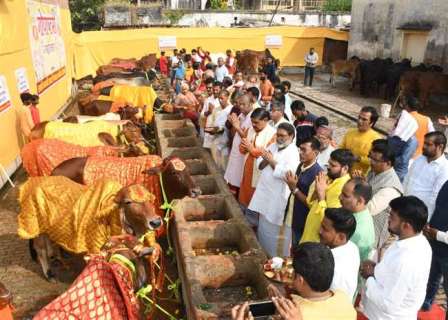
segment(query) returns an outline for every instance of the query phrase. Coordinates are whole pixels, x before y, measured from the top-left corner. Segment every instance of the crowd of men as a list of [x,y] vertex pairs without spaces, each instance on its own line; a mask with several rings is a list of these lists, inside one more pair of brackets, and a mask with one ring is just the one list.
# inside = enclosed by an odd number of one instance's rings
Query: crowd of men
[[[374,128],[379,116],[376,108],[367,106],[360,110],[356,128],[349,129],[338,146],[335,142],[329,119],[312,114],[301,100],[293,100],[289,93],[291,85],[288,81],[278,82],[272,58],[267,57],[263,71],[246,79],[236,69],[232,51],[227,51],[227,59],[220,58],[215,66],[199,48],[189,53],[179,51],[171,60],[171,67],[165,70],[178,94],[173,105],[195,124],[203,141],[203,147],[209,150],[263,247],[270,257],[292,256],[295,278],[292,285],[295,292],[288,300],[277,288],[270,288],[274,302],[282,319],[379,319],[416,319],[418,311],[429,311],[443,275],[444,289],[448,292],[448,192],[448,162],[444,153],[447,142],[444,133],[435,130],[430,119],[419,113],[419,100],[409,95],[400,100],[401,111],[390,134],[383,138]],[[247,303],[233,308],[233,319],[251,319]],[[308,84],[312,85],[313,67],[317,58],[311,50],[306,59]]]

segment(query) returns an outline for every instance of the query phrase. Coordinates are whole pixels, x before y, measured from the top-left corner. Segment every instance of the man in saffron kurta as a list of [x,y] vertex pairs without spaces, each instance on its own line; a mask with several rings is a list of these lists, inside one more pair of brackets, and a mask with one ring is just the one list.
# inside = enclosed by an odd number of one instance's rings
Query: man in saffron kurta
[[240,147],[240,152],[246,155],[244,166],[243,176],[240,189],[239,198],[240,204],[247,208],[254,192],[260,174],[258,169],[255,164],[255,160],[262,155],[263,149],[275,141],[275,129],[274,129],[268,125],[269,113],[265,110],[261,108],[256,108],[251,115],[252,127],[248,130],[247,138],[243,138]]
[[319,242],[320,240],[319,233],[321,222],[325,214],[325,208],[332,208],[341,207],[339,197],[345,184],[350,178],[349,172],[353,162],[353,153],[346,149],[337,149],[331,153],[327,175],[323,172],[320,172],[315,181],[311,186],[308,194],[307,201],[310,210],[307,217],[303,234],[300,243],[309,242]]
[[378,118],[378,114],[375,108],[371,107],[363,107],[360,112],[358,119],[357,128],[349,130],[345,135],[339,148],[349,149],[355,156],[355,162],[352,169],[354,171],[360,170],[364,176],[366,175],[370,166],[370,162],[368,156],[373,141],[381,138],[380,134],[376,132],[373,128]]

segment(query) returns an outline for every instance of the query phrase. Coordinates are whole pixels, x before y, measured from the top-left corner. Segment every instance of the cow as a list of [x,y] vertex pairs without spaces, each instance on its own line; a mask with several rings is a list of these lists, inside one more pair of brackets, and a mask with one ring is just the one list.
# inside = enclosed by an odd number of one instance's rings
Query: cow
[[200,188],[195,183],[191,176],[190,170],[180,158],[174,156],[170,156],[165,158],[160,166],[152,168],[146,171],[149,175],[160,174],[162,175],[162,180],[168,202],[176,199],[181,199],[186,196],[189,196],[193,198],[198,197],[202,193]]
[[330,78],[330,82],[333,87],[335,87],[335,77],[341,75],[348,75],[351,80],[351,85],[350,90],[353,90],[355,85],[357,70],[359,66],[360,60],[358,57],[355,56],[348,60],[336,60],[330,63],[331,71]]
[[388,100],[393,99],[397,92],[397,88],[401,77],[405,72],[411,69],[411,60],[407,59],[403,59],[401,62],[395,63],[388,68],[386,74],[386,78],[385,99]]
[[280,65],[280,61],[274,58],[268,49],[262,51],[258,51],[247,49],[245,50],[236,52],[236,64],[237,70],[245,74],[249,74],[258,73],[264,66],[265,61],[267,57],[271,57],[275,63],[277,69]]
[[49,176],[57,166],[66,160],[77,157],[101,156],[106,157],[118,157],[121,153],[129,157],[129,147],[125,146],[116,147],[112,146],[83,147],[78,145],[68,143],[55,139],[35,139],[24,145],[21,151],[22,164],[25,170],[30,177],[41,176]]
[[360,82],[360,92],[362,96],[367,96],[375,89],[378,94],[380,87],[386,83],[386,76],[388,68],[394,63],[391,58],[383,59],[376,58],[373,60],[361,60],[360,64],[358,69]]
[[48,280],[54,280],[54,274],[50,265],[50,259],[57,256],[58,247],[75,254],[94,254],[99,252],[101,248],[112,236],[122,234],[130,234],[139,238],[145,235],[150,231],[154,231],[162,226],[163,221],[157,213],[154,203],[155,197],[142,186],[137,184],[124,187],[112,180],[101,180],[89,187],[80,185],[65,177],[59,176],[30,178],[20,189],[19,201],[21,206],[21,211],[18,216],[18,233],[21,238],[31,240],[30,246],[32,257],[40,263],[43,273]]
[[144,56],[139,60],[136,62],[137,68],[146,72],[150,70],[155,70],[155,69],[157,62],[157,56],[155,53],[151,53],[149,54]]
[[427,107],[430,95],[435,94],[448,94],[448,75],[443,74],[439,72],[429,72],[413,71],[409,71],[404,73],[400,80],[400,92],[403,94],[411,94],[418,97],[423,107]]
[[195,198],[201,194],[200,188],[196,184],[191,177],[191,173],[183,161],[178,158],[172,157],[168,157],[163,160],[158,156],[151,155],[132,158],[90,157],[80,157],[66,160],[57,166],[50,175],[57,176],[64,176],[75,182],[82,184],[90,185],[101,179],[106,178],[117,180],[122,185],[128,185],[136,183],[144,184],[150,192],[156,195],[156,198],[160,198],[160,191],[159,178],[156,174],[161,173],[163,182],[166,190],[168,199],[180,199],[186,196]]
[[95,84],[99,82],[111,79],[127,79],[138,78],[142,78],[146,79],[151,82],[157,78],[157,75],[155,71],[151,69],[145,72],[141,71],[125,72],[118,72],[112,73],[105,75],[99,75],[95,77],[92,80],[94,85]]
[[[123,318],[135,320],[149,318],[144,314],[145,307],[138,302],[135,293],[148,284],[155,283],[155,271],[149,266],[157,261],[158,244],[150,245],[141,243],[135,236],[122,235],[112,237],[101,249],[101,254],[87,257],[87,265],[71,286],[62,294],[43,308],[39,312],[33,319],[38,320],[55,319],[62,313],[87,320],[97,320],[99,315],[103,315],[105,319],[114,319]],[[97,279],[95,289],[95,295],[86,295],[92,278]],[[102,297],[101,304],[91,304],[98,296]],[[161,272],[159,272],[159,280]]]
[[[45,121],[35,126],[32,130],[30,136],[30,141],[45,138],[52,138],[86,147],[90,147],[103,145],[118,146],[118,142],[122,137],[127,144],[138,146],[140,149],[144,149],[142,144],[145,140],[142,134],[141,128],[130,122],[128,122],[119,127],[106,121],[94,121],[81,124],[66,123],[53,121],[51,122]],[[145,154],[145,149],[141,151]]]

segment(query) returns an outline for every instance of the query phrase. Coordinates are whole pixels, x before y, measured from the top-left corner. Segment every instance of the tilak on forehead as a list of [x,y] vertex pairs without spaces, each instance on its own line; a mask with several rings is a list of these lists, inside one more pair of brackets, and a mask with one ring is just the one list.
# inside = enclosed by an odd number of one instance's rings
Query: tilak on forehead
[[154,202],[155,198],[155,196],[147,190],[143,186],[135,184],[128,187],[128,193],[131,200],[135,202],[139,202],[139,203],[148,201],[153,202]]
[[185,163],[179,158],[177,157],[173,158],[170,161],[176,171],[183,171],[186,167]]

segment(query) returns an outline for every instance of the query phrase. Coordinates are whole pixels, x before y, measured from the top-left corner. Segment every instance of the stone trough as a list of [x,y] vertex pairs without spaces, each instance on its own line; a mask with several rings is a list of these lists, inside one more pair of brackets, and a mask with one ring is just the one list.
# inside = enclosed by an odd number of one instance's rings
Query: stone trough
[[186,198],[174,202],[174,219],[170,233],[175,247],[178,268],[182,284],[182,293],[188,319],[200,320],[223,319],[230,319],[230,310],[234,305],[247,301],[257,301],[266,300],[268,296],[267,291],[268,280],[263,275],[262,264],[267,259],[252,230],[246,222],[238,204],[232,195],[208,152],[202,148],[194,127],[191,121],[182,119],[179,115],[167,114],[155,115],[156,139],[159,153],[162,157],[177,156],[185,162],[189,169],[193,178],[201,189],[202,195],[196,199]]

